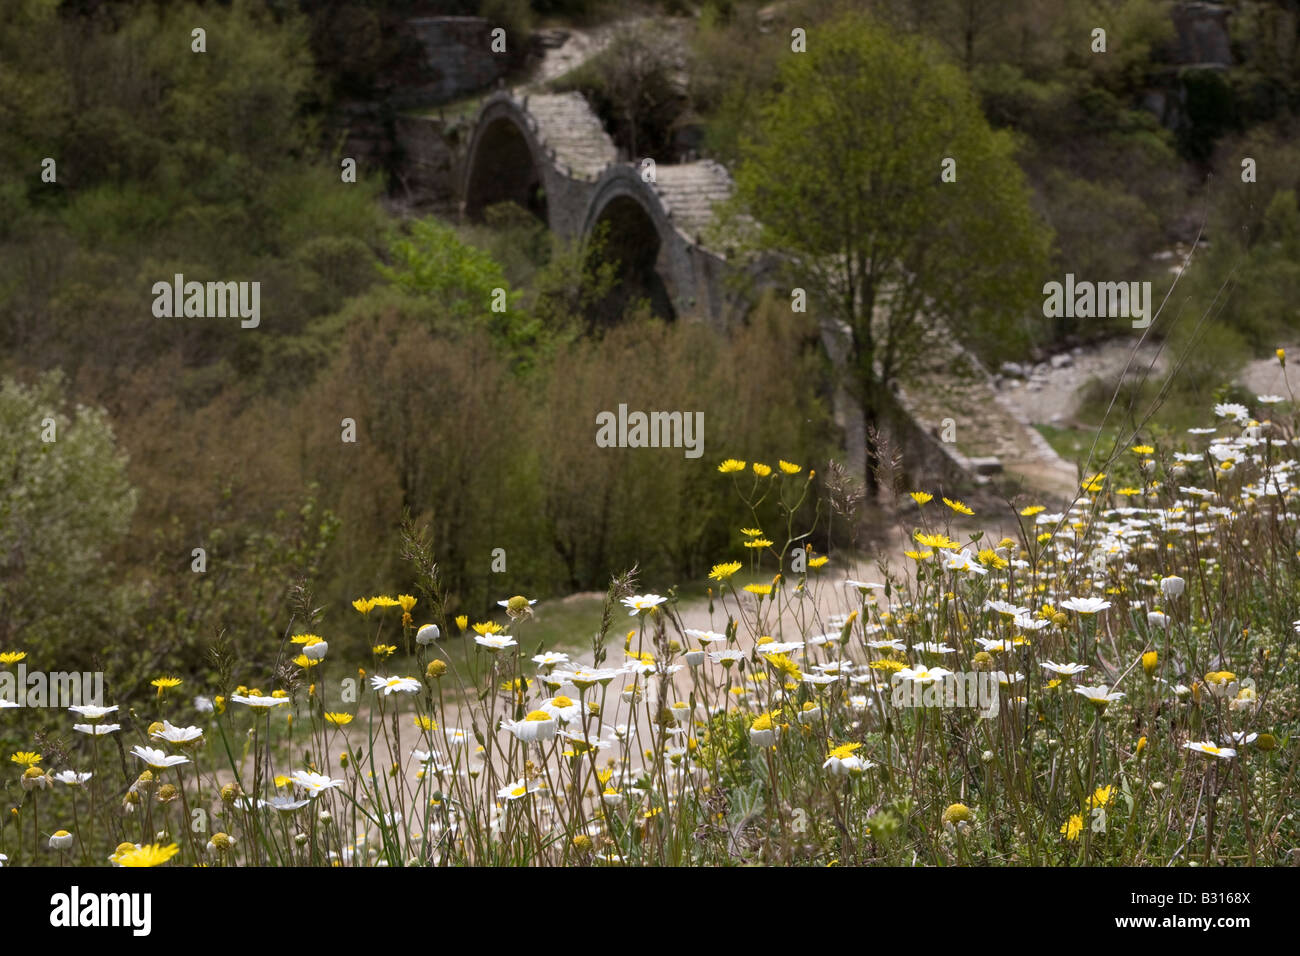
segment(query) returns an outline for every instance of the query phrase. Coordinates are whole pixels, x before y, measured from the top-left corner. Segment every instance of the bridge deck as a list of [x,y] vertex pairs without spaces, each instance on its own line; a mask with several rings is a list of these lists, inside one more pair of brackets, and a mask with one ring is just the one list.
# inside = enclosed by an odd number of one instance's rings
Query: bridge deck
[[733,187],[732,181],[726,169],[715,161],[703,160],[679,165],[658,166],[656,170],[657,191],[664,200],[674,225],[693,239],[706,228],[713,218],[713,205],[730,197]]
[[570,170],[581,178],[590,178],[599,174],[605,166],[617,160],[617,150],[596,116],[580,93],[571,92],[562,94],[530,94],[527,99],[527,110],[536,122],[537,136],[540,142],[555,155],[554,161],[561,171]]

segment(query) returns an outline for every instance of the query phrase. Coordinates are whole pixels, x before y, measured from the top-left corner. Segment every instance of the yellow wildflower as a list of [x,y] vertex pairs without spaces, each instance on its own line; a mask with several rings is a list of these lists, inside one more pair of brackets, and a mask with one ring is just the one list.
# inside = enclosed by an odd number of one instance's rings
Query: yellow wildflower
[[722,581],[730,577],[742,568],[742,563],[738,561],[731,561],[714,565],[708,576],[710,579]]

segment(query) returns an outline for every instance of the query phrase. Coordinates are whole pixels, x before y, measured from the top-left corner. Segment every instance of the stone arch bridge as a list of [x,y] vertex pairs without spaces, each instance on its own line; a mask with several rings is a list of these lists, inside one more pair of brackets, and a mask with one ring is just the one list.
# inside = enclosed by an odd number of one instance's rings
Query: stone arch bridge
[[[617,148],[581,94],[495,92],[482,103],[463,154],[460,178],[461,212],[473,221],[494,203],[513,202],[535,214],[561,237],[586,240],[607,223],[608,250],[621,264],[620,292],[625,298],[646,297],[659,314],[707,321],[720,329],[734,300],[725,293],[726,255],[706,247],[703,238],[716,203],[732,195],[732,182],[725,168],[712,160],[657,165],[653,182],[644,180],[638,164],[620,160]],[[904,383],[892,400],[887,428],[919,472],[940,476],[945,486],[960,487],[1005,467],[1018,479],[1060,500],[1068,500],[1078,482],[1074,471],[999,393],[992,376],[945,331],[937,317],[927,358],[934,367],[914,383]],[[835,416],[845,435],[849,466],[858,474],[865,473],[865,422],[840,384],[834,398]],[[822,317],[822,340],[833,363],[842,368],[845,362],[845,329]],[[953,408],[981,410],[976,418],[964,420],[955,445],[935,437]],[[961,392],[942,401],[926,401],[935,391],[927,383],[953,380],[952,369],[970,365],[970,374],[962,376]],[[757,281],[764,270],[762,264],[745,270]]]
[[730,196],[733,184],[724,166],[707,160],[675,164],[656,164],[653,181],[633,162],[620,161],[617,148],[583,97],[579,93],[518,95],[499,90],[482,103],[464,154],[460,196],[465,217],[479,219],[487,206],[511,201],[537,215],[560,237],[586,240],[604,226],[608,253],[621,263],[620,293],[627,298],[645,297],[660,315],[690,316],[721,323],[726,304],[722,281],[726,266],[725,256],[704,247],[701,235],[713,218],[713,204]]

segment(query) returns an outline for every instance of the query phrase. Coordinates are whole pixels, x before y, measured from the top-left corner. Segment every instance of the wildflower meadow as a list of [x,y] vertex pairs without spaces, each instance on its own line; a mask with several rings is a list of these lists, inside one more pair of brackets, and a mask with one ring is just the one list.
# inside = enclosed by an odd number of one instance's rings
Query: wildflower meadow
[[[817,485],[806,463],[723,460],[714,479],[733,488],[740,548],[717,555],[702,602],[657,593],[632,570],[617,571],[581,649],[523,649],[535,611],[527,596],[504,596],[491,620],[459,617],[442,629],[436,569],[414,595],[358,597],[348,627],[372,647],[368,657],[347,660],[333,650],[340,635],[313,632],[310,616],[285,621],[276,670],[253,674],[224,659],[220,681],[204,687],[158,674],[148,696],[46,711],[26,749],[7,754],[6,774],[22,785],[0,828],[0,860],[10,865],[566,866],[797,865],[1269,865],[1286,863],[1296,844],[1297,608],[1297,432],[1291,397],[1267,396],[1253,408],[1224,402],[1209,410],[1206,426],[1158,445],[1132,441],[1058,513],[1031,502],[991,514],[917,488],[896,563],[814,553],[795,517]],[[3,668],[58,666],[16,646],[0,653]],[[955,678],[993,690],[979,701],[952,692]],[[416,562],[435,568],[419,541],[406,543]]]

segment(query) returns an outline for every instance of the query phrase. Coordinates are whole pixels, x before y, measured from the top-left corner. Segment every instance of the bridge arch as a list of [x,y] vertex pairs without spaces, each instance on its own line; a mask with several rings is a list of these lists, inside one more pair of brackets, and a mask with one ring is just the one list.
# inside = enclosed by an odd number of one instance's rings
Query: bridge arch
[[637,167],[623,164],[609,166],[597,181],[586,209],[580,236],[586,241],[602,232],[606,258],[619,261],[620,281],[611,296],[611,305],[618,311],[636,299],[647,299],[656,315],[674,319],[680,309],[682,242],[659,195],[652,185],[644,181]]
[[472,221],[481,220],[485,209],[498,203],[513,202],[537,216],[549,226],[553,226],[548,191],[546,154],[538,139],[534,120],[508,97],[493,97],[481,110],[467,149],[462,190],[465,216]]

